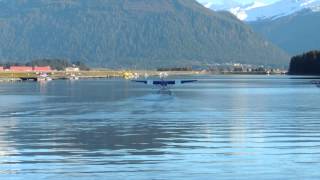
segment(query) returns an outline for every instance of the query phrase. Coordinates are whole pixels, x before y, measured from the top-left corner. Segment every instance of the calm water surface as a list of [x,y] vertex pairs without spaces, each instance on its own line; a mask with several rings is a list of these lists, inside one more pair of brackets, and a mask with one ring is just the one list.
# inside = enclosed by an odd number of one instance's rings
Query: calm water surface
[[64,179],[68,180],[115,179],[157,180],[168,179],[314,179],[320,179],[320,89],[310,83],[309,79],[291,79],[287,77],[247,76],[195,76],[200,82],[172,88],[173,95],[157,94],[157,90],[143,85],[121,80],[102,80],[56,81],[43,84],[35,83],[0,84],[0,180],[9,180],[44,179],[49,180]]

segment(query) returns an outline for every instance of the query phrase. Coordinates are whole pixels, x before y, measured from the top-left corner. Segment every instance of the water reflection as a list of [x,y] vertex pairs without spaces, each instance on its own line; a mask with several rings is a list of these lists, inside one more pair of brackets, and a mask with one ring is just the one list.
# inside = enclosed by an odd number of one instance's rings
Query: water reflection
[[0,127],[0,156],[1,160],[3,158],[11,155],[17,153],[15,147],[11,146],[11,142],[9,141],[5,138],[9,132],[7,131],[9,130],[16,127],[16,122],[14,118],[9,118],[11,119],[6,121],[4,120],[3,119],[1,125],[4,125]]
[[171,94],[161,93],[147,87],[120,80],[78,81],[71,83],[60,81],[49,82],[43,86],[36,83],[9,84],[1,87],[0,118],[0,179],[13,178],[18,179],[127,179],[195,179],[206,179],[214,177],[221,179],[255,179],[260,176],[264,179],[318,179],[320,175],[317,170],[320,165],[320,124],[318,120],[320,113],[318,105],[320,98],[318,89],[303,79],[271,78],[261,78],[261,76],[238,77],[222,76],[199,76],[199,83],[173,88]]

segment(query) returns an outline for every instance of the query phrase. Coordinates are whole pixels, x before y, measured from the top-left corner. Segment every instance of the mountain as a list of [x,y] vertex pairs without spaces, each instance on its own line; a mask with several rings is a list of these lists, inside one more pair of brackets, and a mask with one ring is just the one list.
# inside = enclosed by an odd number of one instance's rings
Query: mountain
[[[252,21],[256,21],[270,19],[275,19],[293,14],[300,11],[305,10],[320,11],[320,0],[280,0],[276,2],[269,4],[264,3],[261,1],[256,1],[251,4],[243,6],[235,4],[234,6],[229,6],[229,2],[225,1],[227,6],[223,6],[226,8],[221,9],[221,4],[217,5],[213,4],[209,7],[214,10],[225,10],[229,11],[235,15],[241,20],[252,22]],[[205,2],[204,5],[208,5]]]
[[271,41],[283,49],[291,55],[300,54],[312,50],[320,49],[320,37],[319,33],[320,25],[320,12],[309,10],[304,10],[291,15],[282,17],[274,20],[268,19],[270,20],[258,21],[249,23],[257,33],[258,32]]
[[241,4],[236,1],[230,0],[221,2],[205,1],[198,1],[202,4],[207,8],[209,8],[215,10],[215,11],[228,10],[235,7],[238,7],[243,6]]
[[[300,54],[304,52],[316,49],[320,49],[320,37],[318,31],[320,28],[320,0],[281,0],[271,4],[267,4],[257,1],[251,4],[244,6],[234,5],[236,6],[230,6],[226,9],[248,24],[252,27],[254,31],[258,33],[287,52],[288,54],[293,55]],[[220,5],[211,5],[210,8],[215,9],[214,7],[221,7],[221,3]],[[229,6],[229,3],[225,4]]]
[[193,0],[58,0],[0,0],[0,61],[16,61],[23,62],[35,59],[52,58],[69,59],[73,61],[81,61],[92,66],[119,68],[154,68],[166,66],[197,66],[225,62],[234,62],[254,64],[279,65],[287,64],[289,60],[288,55],[252,31],[253,30],[228,12],[212,12]]

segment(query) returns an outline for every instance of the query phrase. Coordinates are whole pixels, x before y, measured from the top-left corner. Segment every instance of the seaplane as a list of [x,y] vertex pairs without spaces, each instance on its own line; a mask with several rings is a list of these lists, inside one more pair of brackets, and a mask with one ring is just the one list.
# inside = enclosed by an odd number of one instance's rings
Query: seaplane
[[170,87],[171,86],[175,85],[179,85],[189,83],[193,83],[198,81],[196,80],[168,80],[164,79],[167,78],[169,74],[162,72],[158,75],[160,76],[160,80],[133,80],[133,82],[146,84],[147,85],[153,85],[159,88],[161,93],[161,91],[168,91]]
[[41,74],[37,77],[37,81],[39,82],[52,81],[52,78],[46,73],[39,73]]

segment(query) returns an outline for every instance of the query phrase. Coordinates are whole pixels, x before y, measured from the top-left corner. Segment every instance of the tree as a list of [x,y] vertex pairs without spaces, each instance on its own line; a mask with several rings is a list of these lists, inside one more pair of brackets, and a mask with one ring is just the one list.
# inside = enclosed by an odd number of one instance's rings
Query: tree
[[320,75],[320,51],[311,51],[301,55],[293,56],[290,63],[289,74],[294,75]]

